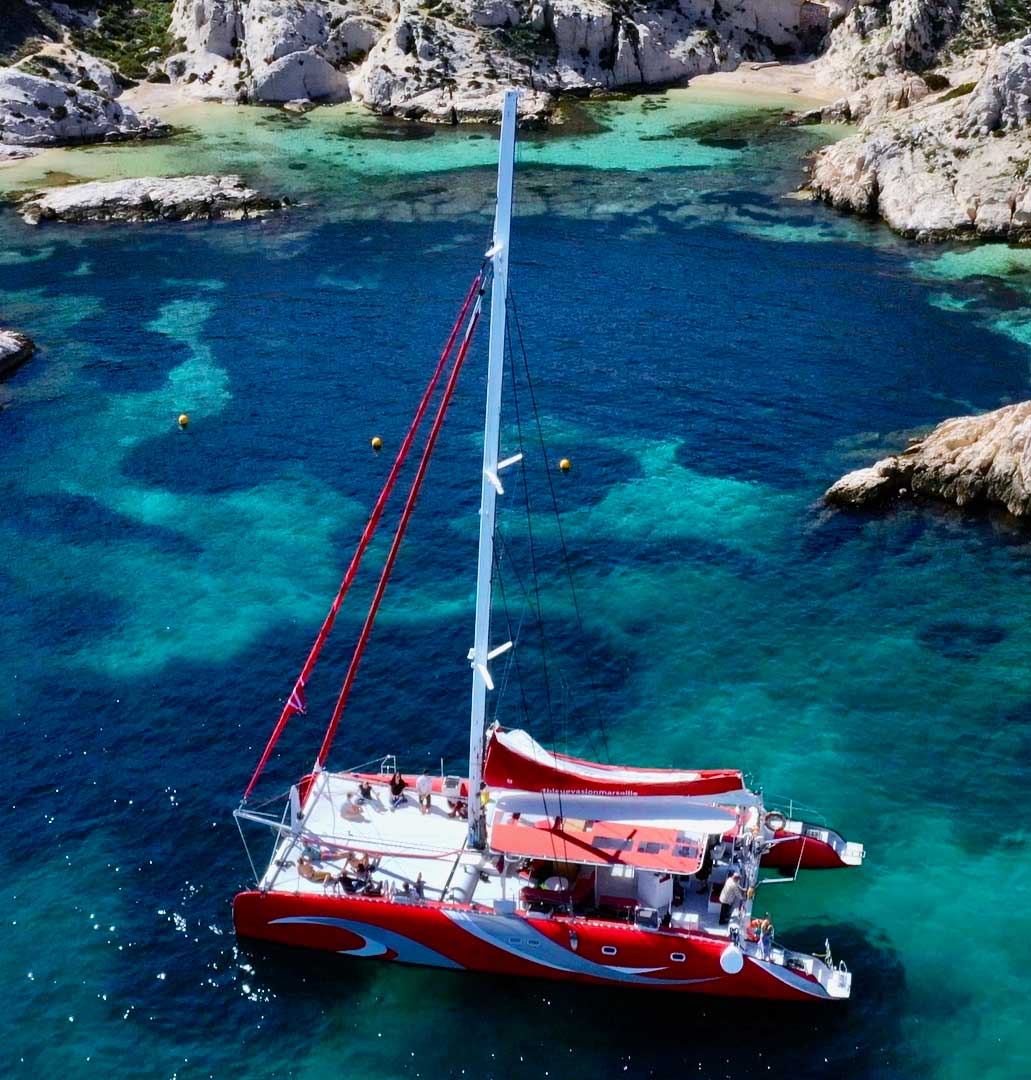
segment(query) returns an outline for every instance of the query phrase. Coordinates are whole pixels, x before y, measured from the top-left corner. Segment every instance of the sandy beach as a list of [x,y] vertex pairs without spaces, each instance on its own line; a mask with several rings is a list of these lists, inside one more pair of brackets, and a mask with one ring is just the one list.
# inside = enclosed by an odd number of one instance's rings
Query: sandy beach
[[829,82],[814,62],[799,64],[759,63],[746,63],[733,70],[698,76],[691,79],[689,85],[690,89],[732,93],[753,97],[758,101],[767,101],[784,96],[796,97],[800,108],[831,103],[847,95],[846,89]]

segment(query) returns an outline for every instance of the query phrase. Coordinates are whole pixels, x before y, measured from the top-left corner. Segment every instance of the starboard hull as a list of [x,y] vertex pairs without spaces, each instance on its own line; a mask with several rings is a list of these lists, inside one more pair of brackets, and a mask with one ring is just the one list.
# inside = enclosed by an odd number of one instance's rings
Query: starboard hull
[[345,955],[451,969],[661,991],[785,1001],[839,1000],[848,995],[828,990],[816,977],[743,953],[725,939],[655,930],[601,920],[542,918],[518,913],[504,914],[463,905],[389,900],[377,898],[247,891],[235,896],[234,920],[238,936]]

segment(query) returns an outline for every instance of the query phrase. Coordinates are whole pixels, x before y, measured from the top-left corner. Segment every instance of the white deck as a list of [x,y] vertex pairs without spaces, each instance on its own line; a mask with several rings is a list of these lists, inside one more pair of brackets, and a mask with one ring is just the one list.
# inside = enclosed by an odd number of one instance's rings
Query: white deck
[[[519,877],[516,865],[511,865],[506,876],[498,871],[499,856],[466,847],[468,828],[465,816],[449,817],[445,798],[434,792],[430,813],[421,814],[414,790],[406,790],[404,805],[392,810],[387,784],[373,784],[373,799],[362,806],[362,820],[348,820],[341,812],[349,792],[357,792],[358,781],[353,775],[322,773],[309,797],[307,819],[299,837],[284,834],[259,887],[281,891],[331,896],[341,888],[333,882],[314,881],[299,875],[297,863],[306,846],[319,847],[324,857],[314,866],[337,877],[348,853],[361,853],[380,861],[371,878],[401,893],[406,885],[414,891],[420,873],[423,880],[423,897],[428,900],[454,900],[492,906],[496,900],[519,900],[520,889],[528,883]],[[722,882],[731,867],[716,864],[710,883],[702,889],[694,878],[684,880],[683,902],[672,910],[671,929],[728,936],[730,927],[719,925],[719,905],[710,901],[711,884]],[[487,808],[488,825],[495,810],[493,798]],[[751,904],[742,913],[746,921]]]
[[[325,857],[315,868],[337,874],[348,852],[363,853],[380,862],[372,877],[401,891],[406,882],[413,889],[420,873],[423,879],[425,899],[438,900],[458,889],[457,899],[492,905],[495,899],[517,897],[519,882],[514,875],[507,880],[505,891],[493,861],[480,852],[466,848],[468,828],[465,817],[449,817],[443,796],[434,793],[430,813],[421,814],[414,790],[405,791],[405,803],[396,810],[391,809],[388,786],[373,784],[374,799],[362,805],[363,820],[349,820],[340,813],[349,792],[357,792],[357,780],[351,775],[323,773],[310,796],[302,840],[284,835],[263,879],[262,887],[283,891],[321,893],[332,892],[335,886],[309,880],[298,874],[297,861],[306,842],[323,848],[324,855],[340,848],[339,858]],[[481,880],[481,871],[489,880]]]

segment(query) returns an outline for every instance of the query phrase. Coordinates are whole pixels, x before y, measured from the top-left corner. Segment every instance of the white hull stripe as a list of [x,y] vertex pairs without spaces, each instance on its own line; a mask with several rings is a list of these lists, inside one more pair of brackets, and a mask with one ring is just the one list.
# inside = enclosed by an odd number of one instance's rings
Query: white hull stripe
[[444,913],[458,926],[490,945],[537,966],[614,981],[650,985],[683,985],[713,981],[721,976],[681,980],[658,980],[647,976],[664,968],[631,968],[603,965],[587,959],[553,942],[537,932],[521,918],[492,915],[483,916],[470,912],[449,910]]
[[355,949],[338,950],[348,955],[370,957],[384,956],[389,949],[395,952],[398,960],[407,963],[463,970],[463,966],[442,954],[420,943],[393,931],[352,920],[332,917],[296,916],[276,919],[269,925],[282,924],[311,924],[343,929],[361,938],[365,944]]

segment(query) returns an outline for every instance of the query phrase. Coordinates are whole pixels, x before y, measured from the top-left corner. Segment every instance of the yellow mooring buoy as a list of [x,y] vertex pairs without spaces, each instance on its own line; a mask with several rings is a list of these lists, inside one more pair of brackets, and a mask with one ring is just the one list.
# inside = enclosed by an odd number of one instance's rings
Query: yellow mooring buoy
[[383,445],[382,439],[378,436],[374,436],[371,440],[371,445],[372,449],[377,451],[381,449]]
[[571,467],[571,461],[567,458],[562,458],[559,463],[559,469],[564,472],[568,472]]
[[178,420],[178,424],[181,429],[186,429],[189,423],[189,415],[185,413],[179,415]]

